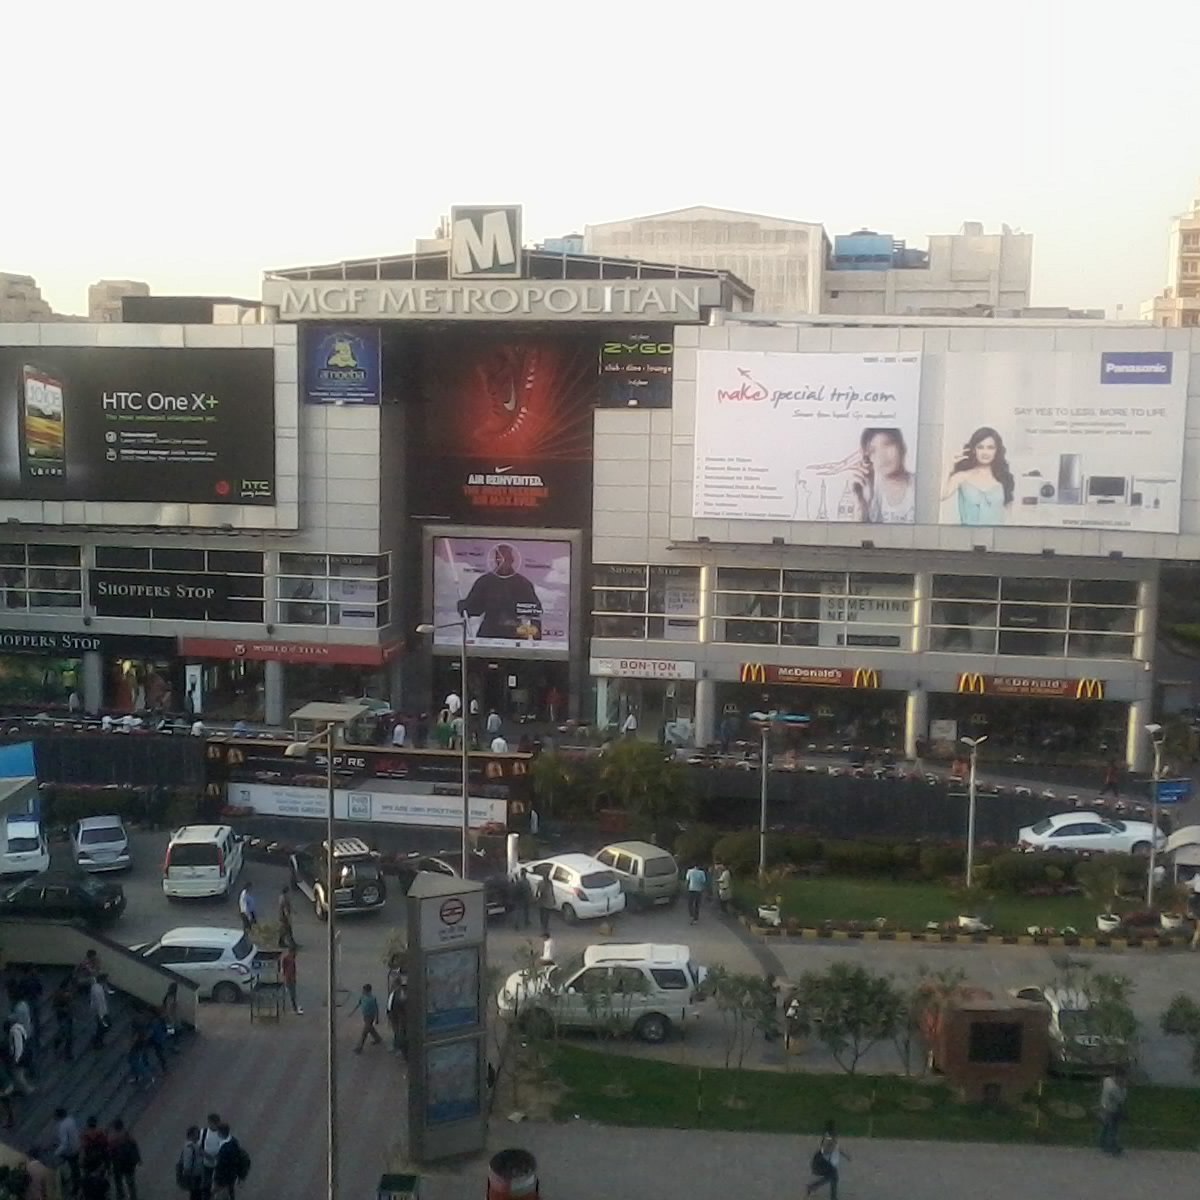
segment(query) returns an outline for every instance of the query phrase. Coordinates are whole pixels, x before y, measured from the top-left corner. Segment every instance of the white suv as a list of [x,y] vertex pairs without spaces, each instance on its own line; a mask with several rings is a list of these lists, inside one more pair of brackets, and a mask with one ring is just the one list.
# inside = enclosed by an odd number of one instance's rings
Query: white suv
[[707,970],[692,962],[688,946],[621,943],[603,943],[590,946],[583,953],[564,964],[513,972],[502,987],[497,997],[498,1011],[546,1031],[556,1027],[586,1029],[613,1028],[652,1043],[664,1042],[673,1028],[682,1028],[697,1015]]
[[228,896],[243,865],[243,848],[241,839],[229,825],[196,825],[181,827],[172,833],[164,862],[162,885],[164,893],[168,898],[183,898]]
[[587,854],[569,853],[529,863],[519,864],[517,870],[527,870],[531,876],[543,876],[549,880],[553,891],[554,906],[569,924],[579,919],[597,918],[623,911],[626,905],[626,898],[617,875],[606,865]]
[[247,936],[240,930],[199,927],[182,927],[167,932],[155,943],[133,948],[148,960],[197,984],[199,999],[209,998],[224,1003],[236,1003],[249,992],[253,975],[253,964],[257,949]]
[[5,844],[0,855],[0,876],[21,877],[40,874],[48,870],[50,863],[50,854],[45,833],[40,823],[29,815],[15,815],[8,818],[4,826]]

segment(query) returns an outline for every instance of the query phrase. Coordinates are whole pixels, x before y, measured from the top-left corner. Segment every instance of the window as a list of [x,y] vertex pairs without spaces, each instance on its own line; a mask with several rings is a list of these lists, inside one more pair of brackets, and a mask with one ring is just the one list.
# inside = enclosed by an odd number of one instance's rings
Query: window
[[598,889],[612,886],[617,883],[616,877],[609,871],[594,871],[580,877],[580,886],[585,889]]
[[390,561],[388,555],[320,555],[280,553],[277,587],[277,619],[280,623],[374,629],[390,623]]
[[1022,1025],[1015,1022],[974,1022],[969,1026],[968,1060],[973,1063],[1001,1065],[1020,1063],[1022,1052]]
[[44,611],[81,611],[83,601],[80,562],[80,548],[76,546],[7,544],[0,546],[0,608],[9,613],[33,610]]
[[616,852],[608,849],[604,849],[597,854],[597,860],[607,866],[612,867],[615,865],[618,856]]
[[583,971],[572,980],[570,987],[578,993],[603,993],[608,988],[608,969],[604,967],[593,967]]
[[614,966],[612,970],[613,986],[613,993],[621,995],[637,995],[649,991],[646,979],[641,969],[628,966]]
[[192,946],[187,948],[186,955],[186,960],[189,964],[196,963],[209,963],[221,961],[223,953],[222,949],[218,947],[206,947]]
[[677,874],[677,867],[673,858],[666,856],[657,858],[649,858],[645,860],[645,876],[650,877],[659,877]]
[[689,982],[686,972],[679,969],[651,968],[651,975],[660,988],[667,990],[687,990]]
[[700,571],[695,567],[596,564],[593,568],[592,608],[594,637],[695,641],[698,637],[700,605]]
[[934,575],[929,644],[931,651],[1037,657],[1132,658],[1137,611],[1137,582],[1125,580],[1080,580],[950,575]]
[[551,873],[551,879],[555,882],[567,885],[571,883],[571,874],[563,866],[556,866]]

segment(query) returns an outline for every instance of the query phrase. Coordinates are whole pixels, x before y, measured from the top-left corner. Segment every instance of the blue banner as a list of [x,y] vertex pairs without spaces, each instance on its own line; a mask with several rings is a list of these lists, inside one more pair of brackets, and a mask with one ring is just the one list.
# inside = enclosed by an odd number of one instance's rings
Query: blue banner
[[1100,384],[1139,384],[1164,385],[1172,383],[1173,354],[1169,352],[1104,352],[1101,356]]
[[36,775],[34,755],[34,747],[32,742],[20,742],[0,745],[0,778],[12,778],[31,777]]
[[381,400],[381,353],[380,330],[372,327],[320,325],[302,328],[305,402],[325,404],[379,404]]
[[1157,784],[1157,801],[1160,806],[1177,804],[1186,802],[1190,797],[1192,789],[1192,778],[1185,777],[1160,780]]

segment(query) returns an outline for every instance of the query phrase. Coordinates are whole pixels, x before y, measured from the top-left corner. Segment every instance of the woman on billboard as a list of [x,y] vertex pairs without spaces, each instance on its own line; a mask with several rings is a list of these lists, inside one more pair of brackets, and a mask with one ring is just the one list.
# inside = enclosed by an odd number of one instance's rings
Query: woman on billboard
[[990,526],[1004,523],[1013,501],[1015,489],[1014,477],[1007,461],[1005,445],[999,433],[991,427],[980,427],[970,436],[957,460],[952,467],[942,493],[943,501],[957,496],[959,523],[965,526]]
[[[815,464],[808,469],[819,477],[848,476],[842,501],[838,502],[837,519],[876,524],[915,524],[915,477],[906,464],[907,447],[902,431],[896,427],[868,427],[861,433],[859,448],[841,460]],[[825,513],[819,510],[817,520],[826,520]],[[807,515],[802,516],[797,510],[796,519],[807,519]],[[797,486],[801,486],[801,473],[797,474]]]

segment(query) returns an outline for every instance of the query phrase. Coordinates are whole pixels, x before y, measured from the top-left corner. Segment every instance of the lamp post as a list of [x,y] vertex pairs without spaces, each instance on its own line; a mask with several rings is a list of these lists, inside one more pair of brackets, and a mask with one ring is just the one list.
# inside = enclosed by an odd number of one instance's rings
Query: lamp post
[[327,1023],[326,1027],[327,1079],[327,1200],[338,1200],[338,1157],[336,1008],[337,988],[336,965],[336,888],[333,876],[333,851],[335,836],[335,793],[334,754],[339,732],[345,725],[367,711],[362,705],[328,705],[312,704],[293,713],[293,720],[323,719],[326,728],[305,741],[293,741],[283,750],[286,758],[304,758],[312,747],[323,748],[326,755],[326,786],[327,796],[326,829],[327,848],[326,852],[327,968]]
[[770,719],[769,713],[767,717],[761,724],[760,779],[760,818],[758,877],[760,885],[765,881],[767,857],[766,853],[767,839],[767,817]]
[[969,890],[972,886],[973,878],[976,826],[977,778],[977,759],[978,747],[987,740],[987,735],[976,738],[961,737],[960,741],[970,749],[970,757],[968,795],[968,822],[965,885]]
[[1151,738],[1153,749],[1153,766],[1151,796],[1151,822],[1149,867],[1147,885],[1147,908],[1153,908],[1154,902],[1159,812],[1159,786],[1162,769],[1163,727],[1159,724],[1153,723],[1144,726]]
[[462,878],[468,879],[470,843],[469,782],[469,751],[468,747],[469,725],[468,680],[468,616],[462,613],[460,620],[441,624],[423,623],[416,626],[416,632],[425,635],[433,635],[439,630],[458,627],[461,637],[460,663],[461,667],[460,694],[463,729],[460,745],[463,808],[461,834]]

